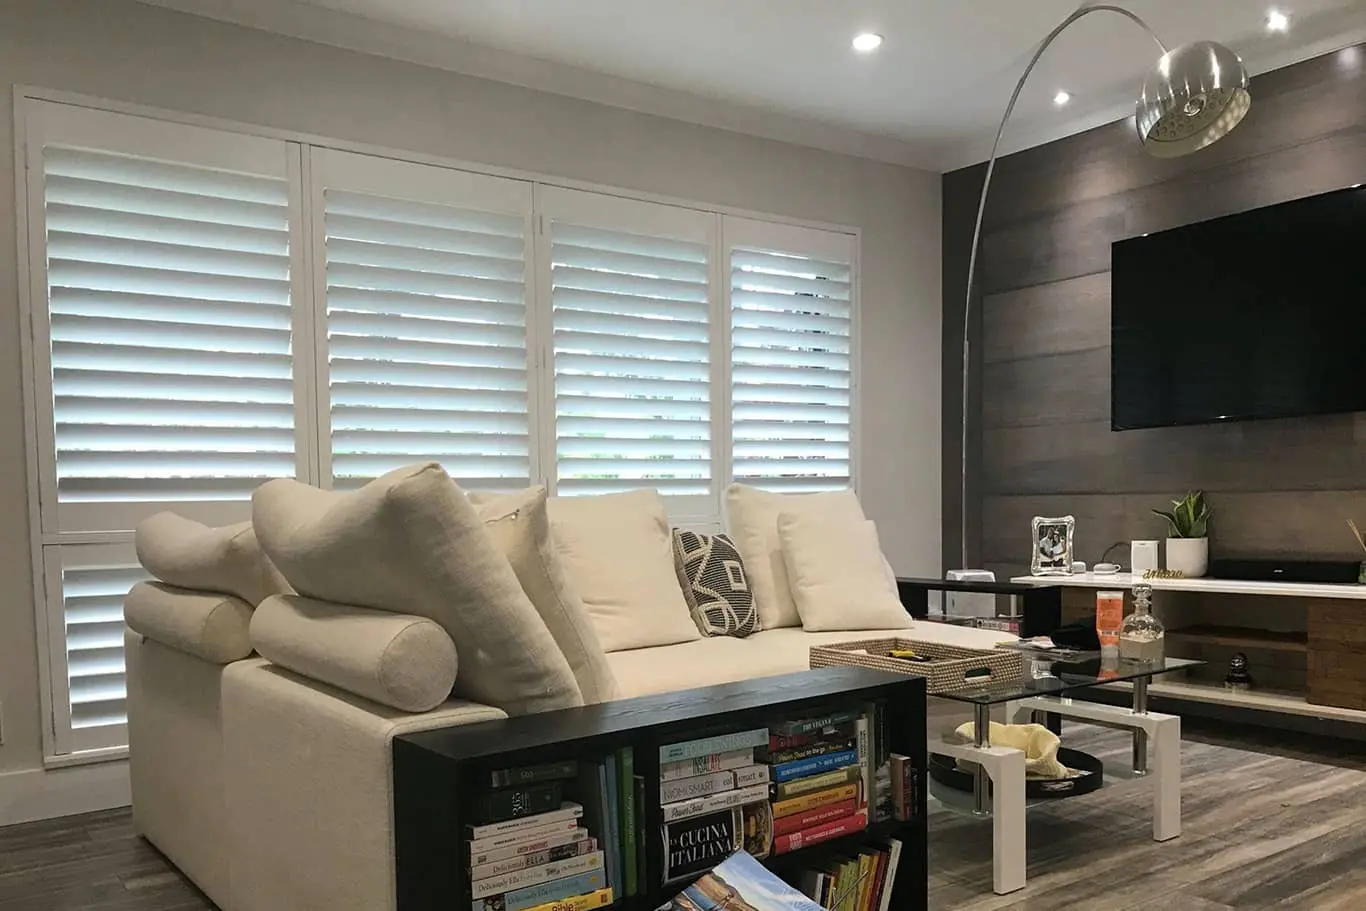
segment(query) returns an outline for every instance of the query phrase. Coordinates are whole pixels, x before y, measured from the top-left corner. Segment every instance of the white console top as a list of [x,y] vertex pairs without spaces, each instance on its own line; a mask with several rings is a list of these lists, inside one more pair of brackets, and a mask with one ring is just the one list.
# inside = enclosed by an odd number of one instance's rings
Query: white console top
[[1012,583],[1046,586],[1061,586],[1103,589],[1128,589],[1139,583],[1149,584],[1156,590],[1320,598],[1353,599],[1366,601],[1366,585],[1331,584],[1257,581],[1208,578],[1183,579],[1152,579],[1146,580],[1129,573],[1101,574],[1088,572],[1070,575],[1022,576],[1010,579]]

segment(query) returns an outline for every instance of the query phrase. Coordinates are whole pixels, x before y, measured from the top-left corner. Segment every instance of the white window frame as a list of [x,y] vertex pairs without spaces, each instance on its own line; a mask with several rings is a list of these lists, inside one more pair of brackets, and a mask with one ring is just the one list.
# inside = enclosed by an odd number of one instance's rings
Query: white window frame
[[[758,246],[782,246],[781,238],[832,234],[851,244],[851,487],[858,489],[862,461],[861,230],[855,226],[776,215],[729,205],[709,203],[378,145],[182,112],[42,87],[14,86],[15,172],[18,260],[21,363],[32,570],[42,713],[44,765],[55,767],[121,758],[127,747],[74,752],[56,737],[55,681],[60,677],[65,692],[65,634],[59,593],[55,612],[50,606],[43,548],[66,544],[122,544],[132,540],[128,531],[58,532],[47,521],[55,504],[55,468],[51,421],[51,368],[36,353],[48,340],[36,333],[34,315],[46,295],[46,269],[34,266],[35,257],[45,256],[42,180],[30,181],[29,160],[42,161],[32,148],[41,131],[36,111],[65,105],[88,115],[129,115],[182,128],[187,127],[291,143],[288,159],[291,210],[300,213],[291,226],[291,293],[294,307],[296,446],[299,479],[315,484],[331,483],[325,454],[317,444],[327,431],[326,367],[325,295],[317,293],[316,181],[311,173],[313,155],[347,153],[532,184],[534,203],[526,280],[528,301],[528,365],[535,394],[529,394],[533,477],[550,480],[555,448],[553,425],[553,368],[548,353],[548,289],[540,287],[542,256],[548,257],[548,237],[542,233],[540,198],[568,191],[686,209],[713,217],[715,224],[711,263],[713,472],[717,503],[699,507],[675,504],[670,516],[679,524],[697,528],[721,528],[721,494],[731,478],[731,434],[718,432],[730,422],[730,247],[762,233]],[[241,520],[249,514],[213,507],[188,510],[194,517],[213,524]],[[159,129],[129,139],[153,140]],[[94,147],[108,147],[108,137],[101,135]],[[548,370],[550,402],[545,400]]]

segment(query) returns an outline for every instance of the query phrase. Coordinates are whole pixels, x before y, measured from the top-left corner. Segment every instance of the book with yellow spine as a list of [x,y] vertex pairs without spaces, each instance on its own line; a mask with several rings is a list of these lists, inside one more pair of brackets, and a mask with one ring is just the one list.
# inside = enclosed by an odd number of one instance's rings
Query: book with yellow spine
[[773,803],[773,817],[782,817],[818,808],[825,805],[856,798],[859,792],[859,784],[853,783],[809,794],[802,795]]
[[605,908],[613,903],[613,890],[608,887],[585,894],[546,903],[527,909],[527,911],[590,911],[594,909]]

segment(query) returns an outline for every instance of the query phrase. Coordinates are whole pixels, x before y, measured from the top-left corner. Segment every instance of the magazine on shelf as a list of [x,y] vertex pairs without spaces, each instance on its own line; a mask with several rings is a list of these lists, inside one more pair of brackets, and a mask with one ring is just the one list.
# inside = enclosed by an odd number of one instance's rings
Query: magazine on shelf
[[659,911],[712,911],[719,908],[751,908],[757,911],[822,911],[821,906],[779,878],[746,852],[741,851],[734,854],[699,879],[669,902],[660,907]]

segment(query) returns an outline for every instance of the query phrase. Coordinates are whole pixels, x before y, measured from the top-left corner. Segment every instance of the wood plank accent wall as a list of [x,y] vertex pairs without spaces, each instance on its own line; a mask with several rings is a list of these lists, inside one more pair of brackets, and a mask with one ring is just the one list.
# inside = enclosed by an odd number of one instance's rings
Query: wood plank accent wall
[[[1077,558],[1094,563],[1113,542],[1164,537],[1163,525],[1147,511],[1192,487],[1207,490],[1216,513],[1210,546],[1216,555],[1299,555],[1328,558],[1361,557],[1344,519],[1366,520],[1366,414],[1119,432],[1110,431],[1109,288],[1110,244],[1117,240],[1366,182],[1366,44],[1255,77],[1248,119],[1223,141],[1193,156],[1167,161],[1150,158],[1139,147],[1126,120],[1007,157],[998,163],[987,210],[973,321],[972,438],[969,442],[968,563],[1015,575],[1026,570],[1031,516],[1075,514]],[[958,567],[962,505],[958,494],[962,313],[970,239],[984,165],[945,174],[943,181],[944,472],[943,531],[945,568]]]

